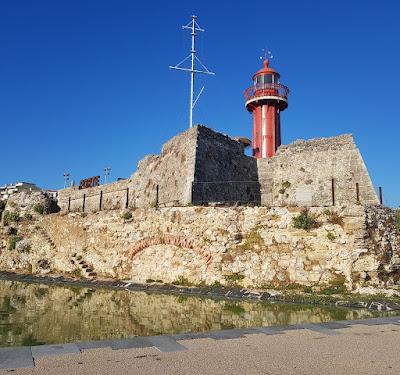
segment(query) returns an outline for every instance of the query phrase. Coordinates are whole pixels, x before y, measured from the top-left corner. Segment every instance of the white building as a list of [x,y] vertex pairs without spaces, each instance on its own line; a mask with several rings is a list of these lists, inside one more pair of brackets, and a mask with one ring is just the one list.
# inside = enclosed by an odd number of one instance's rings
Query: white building
[[7,184],[3,186],[0,186],[0,200],[6,200],[11,196],[21,191],[37,191],[42,190],[34,184],[33,183],[21,182],[17,182],[19,183],[11,184]]

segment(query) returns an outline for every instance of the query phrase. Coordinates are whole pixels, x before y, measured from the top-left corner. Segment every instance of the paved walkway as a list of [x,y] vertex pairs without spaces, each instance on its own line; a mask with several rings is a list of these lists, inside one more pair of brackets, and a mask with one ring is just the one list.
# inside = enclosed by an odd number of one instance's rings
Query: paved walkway
[[0,374],[12,373],[17,374],[83,374],[87,375],[114,374],[122,375],[147,374],[230,374],[308,374],[380,374],[400,374],[400,317],[387,318],[289,326],[280,326],[263,328],[227,330],[195,334],[168,335],[111,341],[103,341],[72,344],[0,349]]

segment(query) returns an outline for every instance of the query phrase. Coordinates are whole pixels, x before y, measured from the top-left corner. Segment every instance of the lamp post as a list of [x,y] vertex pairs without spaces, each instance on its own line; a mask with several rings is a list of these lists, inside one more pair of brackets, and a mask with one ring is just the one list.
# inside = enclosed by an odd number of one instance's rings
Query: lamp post
[[64,189],[66,188],[67,182],[68,180],[69,182],[70,177],[70,173],[66,172],[63,174],[64,180]]
[[105,184],[107,184],[108,177],[110,174],[111,169],[110,167],[106,167],[105,169],[104,167],[104,172]]

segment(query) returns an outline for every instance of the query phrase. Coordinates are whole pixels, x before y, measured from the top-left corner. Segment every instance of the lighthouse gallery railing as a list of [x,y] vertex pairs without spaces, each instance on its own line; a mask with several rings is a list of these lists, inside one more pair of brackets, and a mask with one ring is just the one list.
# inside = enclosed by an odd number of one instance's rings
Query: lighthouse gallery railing
[[282,84],[278,83],[266,83],[262,84],[257,84],[252,86],[245,90],[244,94],[246,102],[257,97],[270,96],[280,97],[285,100],[288,100],[289,88]]

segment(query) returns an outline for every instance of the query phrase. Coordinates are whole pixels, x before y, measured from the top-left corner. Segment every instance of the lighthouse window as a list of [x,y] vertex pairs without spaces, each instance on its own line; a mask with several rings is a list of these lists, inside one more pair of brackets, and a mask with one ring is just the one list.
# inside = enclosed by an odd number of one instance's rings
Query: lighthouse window
[[263,84],[264,83],[272,83],[272,75],[268,74],[270,75],[265,75],[263,76],[264,80]]

